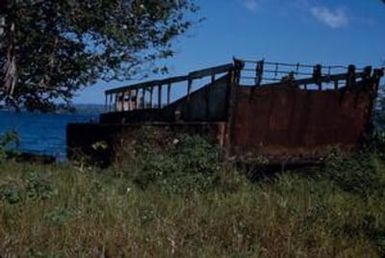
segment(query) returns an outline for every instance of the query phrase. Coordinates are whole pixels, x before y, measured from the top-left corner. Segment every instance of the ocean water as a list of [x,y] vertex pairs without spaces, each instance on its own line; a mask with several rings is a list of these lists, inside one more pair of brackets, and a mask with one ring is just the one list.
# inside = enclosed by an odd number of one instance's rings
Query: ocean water
[[37,154],[51,155],[61,160],[65,159],[66,155],[66,124],[74,122],[88,122],[92,120],[94,121],[98,119],[98,115],[94,114],[45,114],[22,112],[0,111],[0,135],[8,131],[12,130],[16,131],[20,140],[18,147],[17,147],[19,151]]

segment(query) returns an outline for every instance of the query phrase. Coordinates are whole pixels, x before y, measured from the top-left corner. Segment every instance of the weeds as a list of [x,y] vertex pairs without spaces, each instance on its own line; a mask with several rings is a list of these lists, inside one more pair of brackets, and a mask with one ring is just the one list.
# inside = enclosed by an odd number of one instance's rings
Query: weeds
[[158,135],[149,128],[144,131],[138,131],[134,141],[129,142],[122,150],[120,154],[126,158],[118,162],[115,168],[118,173],[132,179],[135,184],[142,189],[146,189],[150,185],[158,185],[162,191],[170,193],[188,193],[192,191],[198,191],[203,192],[213,188],[219,173],[225,168],[221,162],[221,155],[219,147],[213,145],[203,138],[198,136],[164,134]]
[[56,192],[53,188],[50,181],[42,175],[34,173],[30,173],[25,177],[18,181],[12,181],[8,182],[6,181],[0,185],[0,200],[4,200],[11,204],[16,204],[23,201],[30,200],[43,200],[51,198]]
[[180,136],[164,136],[160,138],[144,134],[126,146],[126,151],[115,166],[107,170],[91,169],[80,171],[71,166],[56,166],[16,164],[11,162],[0,163],[0,256],[61,257],[173,257],[383,257],[385,253],[385,205],[384,187],[385,163],[382,154],[377,151],[364,152],[348,158],[333,151],[323,168],[313,169],[310,175],[301,170],[282,173],[267,181],[249,182],[239,169],[222,163],[220,150],[200,137]]
[[0,163],[3,162],[7,159],[15,156],[18,154],[17,149],[17,147],[19,143],[19,138],[16,132],[14,131],[9,131],[0,136]]

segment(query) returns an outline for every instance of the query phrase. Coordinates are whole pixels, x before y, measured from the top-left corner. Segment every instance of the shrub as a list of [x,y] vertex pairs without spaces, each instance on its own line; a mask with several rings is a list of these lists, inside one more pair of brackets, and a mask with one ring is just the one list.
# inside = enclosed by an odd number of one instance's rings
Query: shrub
[[24,179],[16,181],[15,180],[7,182],[0,185],[0,200],[4,200],[10,204],[16,204],[25,200],[43,200],[51,198],[52,196],[56,194],[56,191],[48,178],[36,173],[28,173]]
[[61,208],[55,208],[55,209],[47,214],[46,214],[45,218],[50,222],[54,224],[54,225],[61,226],[63,225],[72,218],[73,214],[69,210]]
[[385,188],[385,176],[383,172],[382,162],[381,162],[380,158],[382,154],[379,152],[372,153],[368,151],[363,151],[346,158],[337,151],[331,152],[326,160],[324,168],[322,171],[327,177],[339,187],[345,191],[358,194],[363,197],[367,197],[372,194],[383,196]]
[[17,185],[12,183],[7,183],[9,184],[1,185],[0,188],[0,201],[3,200],[10,204],[15,204],[20,202],[23,198],[23,192],[21,188]]
[[19,138],[16,132],[12,130],[7,132],[2,135],[0,135],[0,162],[2,162],[8,158],[11,157],[16,156],[17,152],[16,150],[19,143]]
[[35,173],[29,173],[26,178],[25,180],[26,182],[25,191],[27,195],[27,198],[32,199],[40,199],[42,200],[51,198],[52,196],[56,194],[56,191],[52,185],[50,180],[45,176]]
[[223,165],[221,161],[221,152],[219,147],[212,144],[206,139],[200,136],[183,134],[173,134],[169,132],[161,131],[155,131],[151,128],[145,128],[137,132],[132,140],[127,143],[120,153],[125,158],[120,158],[115,164],[115,169],[116,173],[127,176],[132,179],[140,188],[144,189],[151,185],[156,185],[161,187],[161,189],[167,192],[177,193],[195,191],[205,191],[213,186],[218,178],[218,171],[223,170]]

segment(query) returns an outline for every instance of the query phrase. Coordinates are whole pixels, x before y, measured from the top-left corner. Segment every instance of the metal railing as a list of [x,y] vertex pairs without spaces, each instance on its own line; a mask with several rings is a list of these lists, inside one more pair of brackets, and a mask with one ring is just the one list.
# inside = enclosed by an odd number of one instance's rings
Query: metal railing
[[243,64],[243,67],[240,72],[240,85],[245,86],[271,86],[284,83],[282,82],[295,82],[296,85],[303,89],[315,89],[319,90],[328,89],[337,89],[343,86],[347,86],[355,84],[358,79],[362,79],[371,75],[372,71],[372,67],[368,66],[364,68],[357,68],[353,65],[346,66],[338,65],[310,65],[298,63],[294,64],[287,63],[273,62],[266,61],[263,59],[258,61],[248,60],[242,60]]
[[[368,79],[372,76],[372,67],[368,66],[364,68],[358,69],[353,65],[346,66],[338,65],[332,65],[326,66],[320,65],[294,64],[275,62],[270,62],[263,59],[258,61],[248,60],[234,59],[233,63],[222,65],[192,72],[187,75],[168,78],[163,80],[155,80],[123,87],[113,89],[105,91],[105,104],[107,112],[119,112],[149,109],[160,109],[176,100],[174,88],[178,88],[180,93],[184,89],[185,93],[180,97],[187,97],[188,100],[192,92],[193,81],[207,77],[212,84],[220,74],[228,74],[231,70],[235,71],[236,83],[242,86],[251,86],[255,87],[264,86],[277,86],[283,83],[295,85],[301,89],[310,90],[338,89],[345,86],[354,86],[357,82]],[[375,73],[382,70],[376,68]]]
[[[186,94],[182,96],[186,96],[189,97],[192,91],[193,81],[199,79],[206,77],[209,77],[212,83],[216,80],[218,75],[227,73],[234,67],[232,63],[209,68],[192,72],[187,75],[168,78],[163,80],[156,80],[108,90],[105,93],[105,106],[107,112],[118,112],[131,111],[141,109],[160,109],[165,105],[169,104],[176,99],[172,96],[176,94],[172,87],[178,86],[181,91],[180,86],[185,88]],[[163,94],[163,90],[166,90],[166,94]]]

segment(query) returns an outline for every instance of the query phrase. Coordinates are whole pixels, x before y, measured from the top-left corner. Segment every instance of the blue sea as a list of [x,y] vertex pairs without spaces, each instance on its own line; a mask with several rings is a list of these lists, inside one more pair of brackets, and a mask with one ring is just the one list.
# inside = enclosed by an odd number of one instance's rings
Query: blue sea
[[66,159],[66,124],[74,122],[86,122],[98,120],[98,114],[47,114],[24,112],[0,111],[0,135],[8,131],[13,130],[17,132],[19,139],[18,151],[36,154],[40,154],[51,155],[60,160]]

